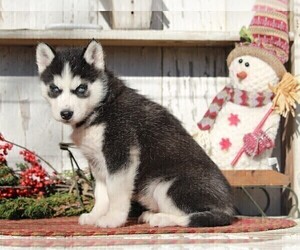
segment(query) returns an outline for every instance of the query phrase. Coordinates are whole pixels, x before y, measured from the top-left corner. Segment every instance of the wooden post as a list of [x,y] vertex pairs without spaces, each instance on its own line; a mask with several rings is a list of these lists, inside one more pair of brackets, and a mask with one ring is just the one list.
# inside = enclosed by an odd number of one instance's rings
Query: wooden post
[[[291,134],[286,134],[291,137],[290,145],[287,145],[287,150],[286,167],[288,172],[292,179],[292,187],[299,198],[300,196],[300,136],[298,131],[299,129],[299,124],[300,120],[299,117],[300,113],[300,109],[299,104],[296,110],[296,118],[292,122],[291,126],[293,131],[286,131]],[[292,11],[291,20],[291,27],[293,28],[292,32],[294,32],[294,42],[291,48],[291,63],[292,67],[291,70],[294,75],[300,75],[300,39],[299,35],[300,29],[300,0],[293,0],[291,3],[291,13]]]

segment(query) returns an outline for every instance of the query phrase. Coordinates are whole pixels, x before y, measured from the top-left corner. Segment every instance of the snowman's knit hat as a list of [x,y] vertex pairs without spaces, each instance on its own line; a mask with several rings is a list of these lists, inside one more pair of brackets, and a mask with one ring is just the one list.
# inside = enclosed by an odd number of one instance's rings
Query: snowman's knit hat
[[288,19],[288,11],[287,13],[288,0],[257,0],[254,8],[255,14],[248,29],[252,34],[254,40],[250,43],[239,43],[236,47],[228,56],[227,61],[228,67],[235,58],[244,55],[248,55],[258,57],[270,65],[275,71],[280,78],[283,76],[286,71],[283,64],[287,62],[289,57]]

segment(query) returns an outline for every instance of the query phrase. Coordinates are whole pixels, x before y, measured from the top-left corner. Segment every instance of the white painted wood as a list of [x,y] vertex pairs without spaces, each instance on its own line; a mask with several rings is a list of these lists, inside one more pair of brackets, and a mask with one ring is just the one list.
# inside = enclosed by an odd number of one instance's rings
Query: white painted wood
[[163,105],[180,120],[185,128],[192,134],[198,122],[199,122],[208,108],[213,98],[229,81],[229,79],[224,77],[216,78],[211,77],[207,78],[191,77],[165,77],[163,81]]
[[202,117],[204,113],[207,109],[212,99],[215,95],[224,85],[228,81],[225,77],[216,78],[212,76],[227,76],[225,63],[226,59],[226,51],[219,48],[177,48],[167,48],[164,50],[163,71],[163,100],[162,104],[168,108],[177,118],[182,121],[187,130],[191,132]]
[[11,1],[3,0],[1,0],[1,16],[2,18],[0,20],[0,29],[10,29],[14,28],[15,24],[15,18],[16,14],[13,10],[15,9],[15,2]]
[[88,22],[86,23],[93,24],[101,24],[99,25],[103,26],[102,23],[98,22],[98,12],[99,6],[97,5],[101,2],[97,0],[90,0],[88,4],[88,10],[89,14],[88,15]]
[[63,23],[70,24],[74,23],[81,24],[98,24],[98,0],[57,0],[1,0],[2,8],[2,20],[0,20],[0,29],[29,29],[38,30],[45,29],[46,26],[53,24],[59,24]]
[[160,104],[162,104],[162,98],[163,100],[162,93],[162,78],[160,77],[121,77],[126,83],[126,85],[133,89],[137,90],[137,92],[156,102]]
[[150,29],[150,24],[152,13],[151,9],[152,5],[152,0],[145,0],[141,1],[135,0],[112,0],[112,28],[117,29]]
[[290,16],[290,30],[294,31],[295,33],[300,30],[300,1],[298,0],[291,0],[290,3],[290,11],[291,9]]
[[226,0],[226,26],[225,30],[228,31],[232,32],[236,31],[238,33],[242,27],[243,26],[244,26],[248,27],[250,23],[254,13],[252,10],[253,6],[254,6],[255,0],[245,0],[241,1],[231,0]]
[[111,0],[100,0],[102,1],[94,0],[97,1],[98,9],[97,14],[98,24],[102,26],[104,30],[111,29],[111,18],[112,4]]
[[211,0],[213,1],[197,0],[192,1],[172,0],[164,0],[163,4],[164,3],[166,11],[163,12],[168,22],[167,24],[164,24],[164,29],[172,30],[207,31],[225,31],[225,1]]
[[71,0],[63,0],[63,23],[74,23],[74,18],[73,11],[74,7],[73,6],[74,2]]
[[88,24],[89,22],[89,2],[91,1],[73,0],[73,7],[74,23],[84,24]]
[[[131,40],[129,39],[146,41],[150,40],[165,41],[209,41],[234,41],[238,38],[238,34],[235,32],[210,32],[206,31],[202,32],[186,31],[185,30],[179,31],[168,31],[146,30],[105,30],[100,32],[97,36],[98,39],[120,39]],[[77,39],[87,39],[91,35],[96,33],[92,30],[82,30],[52,31],[48,30],[44,31],[34,30],[25,30],[16,31],[2,30],[0,33],[0,40],[5,38],[10,39]]]
[[[287,150],[287,159],[286,166],[293,166],[291,173],[292,175],[293,181],[292,185],[298,197],[300,197],[300,168],[299,164],[300,160],[300,137],[298,131],[299,131],[300,117],[300,105],[298,105],[296,111],[296,117],[293,121],[293,130],[288,132],[290,137],[292,132],[291,148]],[[294,42],[291,49],[291,58],[292,70],[291,68],[293,74],[299,77],[300,73],[300,14],[300,0],[294,0],[292,5],[293,11],[294,25],[293,27],[295,31],[295,35]],[[296,215],[299,216],[299,214]]]
[[[221,31],[238,32],[243,25],[248,26],[253,15],[251,10],[255,0],[245,0],[241,1],[237,0],[195,0],[191,1],[175,0],[111,0],[31,0],[1,0],[2,8],[2,20],[0,20],[0,29],[43,29],[48,25],[61,23],[72,24],[97,24],[102,25],[104,29],[111,29],[111,27],[119,29],[148,29],[151,24],[151,28],[178,31]],[[293,25],[300,18],[294,18]],[[110,13],[113,9],[112,19]],[[151,11],[156,11],[153,16]],[[150,23],[152,17],[153,24]]]
[[63,10],[64,5],[63,5],[65,0],[54,0],[52,1],[46,0],[46,5],[45,3],[46,9],[42,9],[42,14],[44,14],[46,18],[46,22],[44,24],[44,29],[47,24],[57,23],[61,23],[64,22],[64,18],[66,14],[67,15]]
[[[36,45],[37,41],[46,40],[51,40],[51,44],[60,45],[60,46],[74,44],[84,44],[92,38],[99,40],[105,45],[122,46],[132,45],[137,46],[217,46],[232,45],[240,39],[238,32],[218,32],[178,31],[143,30],[104,30],[77,29],[73,30],[47,30],[43,31],[35,30],[0,30],[0,44],[3,45]],[[294,33],[290,31],[290,40],[293,41],[294,37]]]
[[[61,154],[57,142],[61,140],[62,136],[62,126],[53,120],[47,104],[40,94],[39,81],[37,77],[14,77],[10,76],[6,77],[2,76],[0,79],[0,93],[1,97],[0,104],[1,115],[0,130],[6,138],[19,144],[23,145],[36,152],[47,159],[60,172],[62,163],[61,158]],[[19,150],[15,149],[10,155],[9,161],[11,165],[22,160],[18,154]]]
[[45,23],[47,22],[46,15],[46,14],[43,10],[43,9],[47,3],[47,1],[45,0],[36,1],[34,0],[30,0],[30,7],[29,28],[32,29],[44,29],[45,27]]

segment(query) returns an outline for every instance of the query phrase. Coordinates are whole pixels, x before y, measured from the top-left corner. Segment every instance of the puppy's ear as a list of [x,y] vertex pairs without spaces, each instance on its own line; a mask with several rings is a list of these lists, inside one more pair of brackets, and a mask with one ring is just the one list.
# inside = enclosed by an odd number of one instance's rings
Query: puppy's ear
[[105,65],[104,60],[104,56],[102,47],[99,43],[94,40],[92,40],[88,45],[86,48],[83,56],[87,63],[91,65],[94,65],[95,68],[99,70],[104,70]]
[[38,67],[38,71],[40,75],[49,65],[50,65],[53,60],[55,56],[55,52],[54,51],[51,47],[44,43],[39,43],[36,49],[36,62]]

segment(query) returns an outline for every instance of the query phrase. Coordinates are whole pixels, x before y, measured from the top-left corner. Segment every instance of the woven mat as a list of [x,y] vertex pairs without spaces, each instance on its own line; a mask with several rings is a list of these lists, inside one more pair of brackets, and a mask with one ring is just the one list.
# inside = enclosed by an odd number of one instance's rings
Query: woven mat
[[229,233],[252,232],[264,231],[278,229],[289,228],[295,226],[296,222],[286,219],[260,218],[240,218],[235,220],[233,224],[229,226],[217,227],[192,228],[178,227],[153,228],[146,224],[139,224],[134,220],[129,221],[125,226],[114,229],[97,228],[92,226],[82,226],[78,224],[78,217],[65,217],[61,218],[44,219],[34,220],[18,220],[14,221],[10,220],[0,220],[0,235],[23,236],[86,236],[109,235],[148,234],[161,234],[184,233]]

